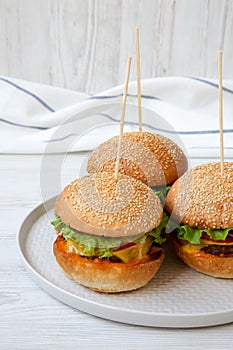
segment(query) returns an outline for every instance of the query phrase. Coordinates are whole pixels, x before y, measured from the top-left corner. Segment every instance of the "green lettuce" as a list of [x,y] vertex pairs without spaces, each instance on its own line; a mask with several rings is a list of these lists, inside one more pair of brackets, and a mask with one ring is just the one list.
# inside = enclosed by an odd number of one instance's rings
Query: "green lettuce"
[[161,201],[163,205],[164,205],[167,193],[171,186],[172,185],[166,185],[168,186],[164,186],[159,188],[152,188],[153,190],[159,198]]
[[131,242],[135,242],[137,244],[143,244],[148,236],[150,236],[153,238],[153,242],[160,244],[164,243],[168,237],[162,235],[162,232],[166,225],[168,221],[168,217],[166,213],[164,213],[163,218],[161,224],[150,232],[142,235],[141,234],[133,237],[115,237],[113,238],[109,237],[97,236],[85,233],[81,233],[71,228],[63,222],[59,216],[56,216],[54,221],[50,223],[60,232],[61,232],[65,240],[72,240],[77,243],[84,246],[83,253],[89,255],[95,256],[97,252],[98,258],[108,258],[113,255],[113,251],[117,249],[121,246]]
[[186,225],[178,225],[176,228],[178,238],[181,239],[186,240],[191,243],[194,244],[200,244],[200,239],[203,233],[204,233],[208,234],[211,239],[214,240],[220,240],[224,241],[228,235],[229,231],[233,230],[233,228],[225,229],[212,230],[208,229],[201,229],[190,227]]

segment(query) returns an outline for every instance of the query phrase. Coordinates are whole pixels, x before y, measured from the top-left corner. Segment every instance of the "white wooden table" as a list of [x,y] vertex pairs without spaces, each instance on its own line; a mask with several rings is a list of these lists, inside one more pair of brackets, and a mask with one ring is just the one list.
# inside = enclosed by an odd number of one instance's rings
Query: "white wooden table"
[[[60,349],[233,349],[232,339],[233,329],[233,324],[229,324],[215,327],[194,329],[171,329],[142,327],[118,323],[98,318],[81,312],[66,305],[46,294],[31,278],[25,270],[17,249],[16,236],[23,219],[34,207],[42,201],[40,189],[40,178],[41,156],[31,155],[0,155],[0,188],[1,198],[0,207],[1,211],[0,240],[0,349],[4,350]],[[69,180],[78,160],[82,162],[83,156],[72,155],[67,165],[65,177]],[[194,164],[207,161],[195,159],[191,163]]]

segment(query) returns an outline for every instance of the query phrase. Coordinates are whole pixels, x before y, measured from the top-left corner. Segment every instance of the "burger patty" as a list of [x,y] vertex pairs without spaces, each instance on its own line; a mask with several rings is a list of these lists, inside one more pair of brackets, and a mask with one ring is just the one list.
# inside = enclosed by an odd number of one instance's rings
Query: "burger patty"
[[232,255],[233,253],[233,246],[219,245],[214,244],[212,245],[208,245],[200,249],[200,250],[205,252],[206,254],[210,254],[218,256],[227,255]]

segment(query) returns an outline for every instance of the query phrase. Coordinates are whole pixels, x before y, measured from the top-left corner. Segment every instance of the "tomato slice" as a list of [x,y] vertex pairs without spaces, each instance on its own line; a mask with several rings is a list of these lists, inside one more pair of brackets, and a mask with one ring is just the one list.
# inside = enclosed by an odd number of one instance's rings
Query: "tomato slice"
[[128,242],[130,243],[121,244],[120,247],[115,251],[117,251],[128,248],[137,244],[134,242]]
[[222,240],[215,240],[211,239],[211,237],[206,233],[204,231],[201,237],[201,239],[203,239],[207,240],[211,242],[220,243],[233,243],[233,238],[232,236],[228,234],[228,235],[224,241]]

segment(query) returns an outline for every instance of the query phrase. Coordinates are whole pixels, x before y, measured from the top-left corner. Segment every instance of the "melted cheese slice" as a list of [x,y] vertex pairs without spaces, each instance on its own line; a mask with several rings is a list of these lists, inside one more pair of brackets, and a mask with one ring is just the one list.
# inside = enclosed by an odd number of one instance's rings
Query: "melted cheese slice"
[[201,248],[205,247],[207,245],[205,244],[197,244],[185,243],[187,244],[183,244],[180,248],[181,249],[184,251],[188,252],[189,253],[196,253],[200,252]]
[[214,245],[212,244],[218,245],[222,245],[229,246],[233,245],[233,242],[227,243],[224,241],[220,242],[222,241],[217,241],[217,242],[213,240],[210,240],[202,239],[200,240],[202,244],[209,245]]
[[91,254],[89,254],[89,255],[85,253],[84,255],[84,246],[75,242],[72,240],[67,240],[66,244],[67,244],[68,251],[72,253],[78,254],[82,256],[91,256]]
[[152,238],[148,236],[144,244],[138,245],[140,244],[136,244],[132,246],[117,250],[113,252],[113,255],[117,257],[125,263],[128,263],[134,260],[140,259],[146,256],[152,245]]
[[[223,242],[225,241],[219,243],[213,240],[209,240],[201,239],[201,244],[193,244],[183,240],[182,243],[181,249],[189,253],[196,253],[200,251],[203,247],[210,245],[217,245],[232,246],[233,244],[233,242],[227,243]],[[181,240],[180,241],[181,243]]]
[[[152,237],[148,236],[145,241],[144,244],[137,244],[123,248],[119,248],[118,250],[113,251],[113,256],[115,256],[123,262],[128,263],[134,260],[140,259],[146,256],[150,249],[152,245],[153,241]],[[67,240],[67,246],[68,250],[72,253],[78,254],[82,256],[91,256],[91,254],[84,254],[84,246],[77,243],[71,240]]]

